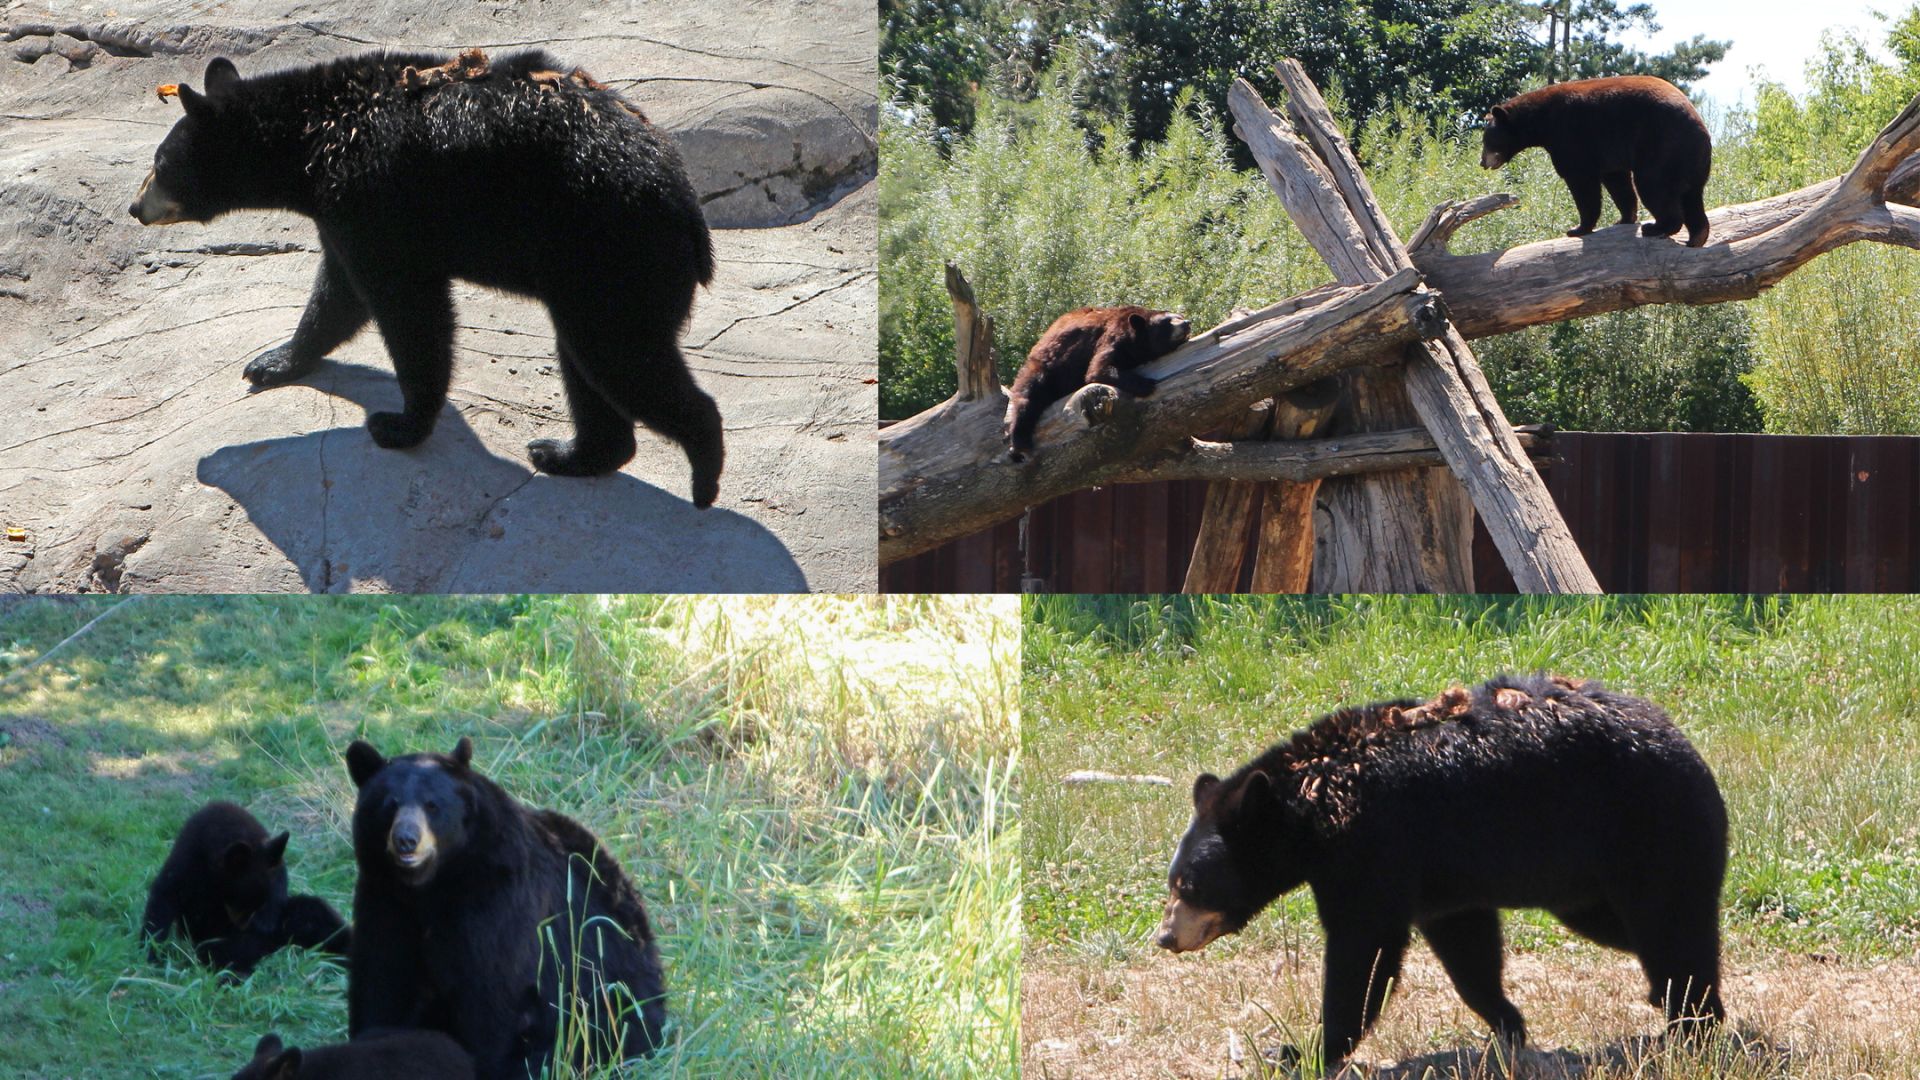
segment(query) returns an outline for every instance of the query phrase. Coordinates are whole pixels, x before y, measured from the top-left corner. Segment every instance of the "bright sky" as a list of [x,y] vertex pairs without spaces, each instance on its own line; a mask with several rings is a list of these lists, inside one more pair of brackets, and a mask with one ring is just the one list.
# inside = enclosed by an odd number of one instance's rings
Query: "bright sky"
[[1892,14],[1906,11],[1911,0],[1650,0],[1662,30],[1650,39],[1640,34],[1627,39],[1631,45],[1663,49],[1701,33],[1711,40],[1729,40],[1733,43],[1725,58],[1711,68],[1709,76],[1694,87],[1723,107],[1751,99],[1755,68],[1796,92],[1804,91],[1804,63],[1814,55],[1823,29],[1849,28],[1859,32],[1884,57],[1885,24],[1871,13],[1876,10]]

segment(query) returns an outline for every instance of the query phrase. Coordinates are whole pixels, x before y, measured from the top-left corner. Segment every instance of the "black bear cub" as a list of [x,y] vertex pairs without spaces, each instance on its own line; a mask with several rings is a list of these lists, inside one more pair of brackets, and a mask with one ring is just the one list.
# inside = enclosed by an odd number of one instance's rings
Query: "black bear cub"
[[1703,198],[1711,167],[1711,137],[1688,97],[1668,82],[1651,76],[1623,76],[1558,83],[1514,97],[1491,110],[1483,138],[1482,167],[1498,169],[1522,149],[1544,147],[1575,201],[1581,221],[1567,236],[1590,234],[1599,220],[1603,186],[1621,213],[1620,225],[1637,221],[1636,193],[1655,220],[1641,227],[1643,237],[1669,237],[1685,225],[1690,248],[1705,245],[1710,229]]
[[233,1076],[232,1080],[474,1080],[472,1058],[444,1033],[420,1030],[372,1032],[352,1042],[307,1050],[284,1047],[278,1035],[268,1034],[257,1042],[252,1061]]
[[1135,396],[1150,396],[1156,383],[1134,370],[1168,353],[1187,340],[1191,325],[1180,315],[1134,306],[1107,308],[1080,308],[1062,315],[1051,324],[1031,350],[1010,388],[1004,430],[1011,460],[1022,461],[1033,451],[1033,432],[1047,406],[1092,383],[1106,383]]
[[387,759],[365,741],[353,742],[345,756],[358,793],[351,826],[359,875],[354,896],[355,931],[348,986],[349,1032],[356,1040],[371,1029],[423,1027],[446,1032],[471,1054],[480,1080],[522,1080],[551,1063],[561,1023],[569,1033],[567,1055],[583,1068],[592,1061],[615,1061],[651,1052],[660,1045],[665,1001],[660,965],[646,913],[631,880],[589,830],[561,814],[527,808],[472,767],[472,741],[462,738],[452,754],[420,753]]
[[312,896],[288,896],[288,875],[283,859],[289,833],[272,836],[247,810],[230,802],[216,801],[204,806],[185,822],[151,887],[142,922],[150,957],[159,962],[158,944],[180,928],[201,962],[240,975],[249,974],[262,958],[287,944],[347,954],[351,931],[327,902]]
[[1504,993],[1500,909],[1543,907],[1577,935],[1638,956],[1655,1004],[1664,1006],[1670,1025],[1689,1034],[1721,1017],[1718,900],[1727,857],[1727,819],[1719,790],[1706,764],[1658,706],[1584,682],[1545,676],[1497,678],[1471,690],[1455,688],[1426,703],[1405,700],[1335,711],[1224,779],[1202,774],[1194,784],[1192,821],[1173,858],[1159,945],[1176,953],[1194,950],[1242,928],[1267,905],[1304,882],[1311,890],[1325,934],[1322,1016],[1327,1070],[1336,1070],[1375,1021],[1399,973],[1411,928],[1418,927],[1464,1001],[1512,1046],[1525,1043],[1523,1017]]
[[448,396],[455,318],[449,285],[454,277],[545,301],[554,324],[560,372],[576,430],[573,440],[538,439],[527,445],[533,466],[548,473],[579,476],[612,473],[634,456],[636,421],[680,443],[692,464],[692,501],[703,508],[715,502],[723,460],[722,421],[713,399],[697,387],[677,344],[697,287],[712,280],[715,259],[699,201],[673,144],[614,90],[536,50],[489,59],[474,49],[459,56],[378,52],[243,79],[225,57],[208,64],[203,91],[178,87],[185,115],[165,138],[131,211],[142,223],[202,222],[241,209],[290,209],[315,220],[324,258],[293,340],[254,359],[244,373],[258,388],[298,381],[370,321],[376,323],[394,363],[403,398],[402,411],[373,413],[366,424],[375,443],[385,448],[411,448],[428,437]]

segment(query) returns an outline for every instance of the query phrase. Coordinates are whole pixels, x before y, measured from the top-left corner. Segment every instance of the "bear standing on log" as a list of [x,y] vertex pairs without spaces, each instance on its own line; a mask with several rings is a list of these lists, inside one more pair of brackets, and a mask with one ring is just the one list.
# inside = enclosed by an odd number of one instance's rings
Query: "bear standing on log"
[[1643,237],[1670,237],[1685,224],[1690,248],[1705,245],[1710,231],[1703,196],[1711,167],[1711,137],[1688,98],[1669,82],[1651,76],[1623,76],[1559,83],[1520,95],[1492,108],[1483,137],[1482,167],[1495,170],[1526,148],[1543,147],[1570,190],[1579,214],[1579,225],[1566,233],[1574,238],[1592,233],[1599,219],[1603,186],[1621,213],[1619,225],[1637,222],[1636,193],[1655,220],[1641,227]]
[[411,448],[428,438],[446,401],[452,373],[455,316],[449,285],[456,278],[545,301],[554,324],[560,371],[576,432],[573,440],[537,439],[527,445],[533,467],[555,475],[586,476],[614,472],[634,456],[636,421],[680,443],[691,463],[691,501],[703,508],[715,502],[723,460],[722,422],[714,401],[695,384],[677,344],[698,287],[713,279],[714,257],[698,198],[671,142],[614,91],[539,51],[516,52],[491,62],[477,49],[456,58],[433,54],[372,53],[243,79],[229,60],[218,57],[207,66],[203,91],[176,87],[186,114],[168,134],[130,212],[145,225],[204,221],[240,209],[291,209],[315,220],[324,258],[293,340],[253,359],[243,374],[259,389],[302,379],[371,320],[379,327],[401,385],[403,409],[369,415],[366,427],[377,446]]
[[1727,819],[1722,797],[1705,762],[1659,708],[1646,701],[1561,677],[1501,677],[1473,689],[1455,688],[1426,703],[1406,700],[1335,711],[1224,779],[1202,774],[1193,786],[1193,818],[1173,858],[1159,945],[1175,953],[1196,950],[1247,925],[1264,907],[1303,883],[1310,887],[1325,936],[1322,1018],[1326,1069],[1335,1073],[1377,1018],[1398,977],[1411,928],[1418,926],[1464,1001],[1513,1047],[1525,1044],[1525,1025],[1502,985],[1501,908],[1544,908],[1575,934],[1639,957],[1653,1003],[1664,1007],[1670,1027],[1689,1034],[1721,1019],[1719,901],[1727,855]]
[[1189,336],[1190,324],[1183,316],[1136,306],[1106,308],[1082,307],[1061,316],[1052,323],[1032,349],[1010,388],[1004,430],[1012,461],[1023,461],[1033,451],[1033,432],[1047,406],[1092,383],[1106,383],[1135,396],[1151,395],[1155,382],[1133,370],[1176,349]]

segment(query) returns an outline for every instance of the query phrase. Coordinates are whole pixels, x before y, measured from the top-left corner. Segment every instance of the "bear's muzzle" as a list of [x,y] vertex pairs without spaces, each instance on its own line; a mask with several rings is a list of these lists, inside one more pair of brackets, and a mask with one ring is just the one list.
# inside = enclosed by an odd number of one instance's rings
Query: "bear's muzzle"
[[186,220],[184,208],[177,199],[157,183],[157,170],[151,168],[128,212],[144,225],[158,225],[178,223]]
[[419,805],[410,805],[400,808],[389,830],[387,850],[394,863],[402,869],[416,874],[428,866],[436,854],[436,839],[427,815]]
[[1158,946],[1175,953],[1196,951],[1226,933],[1226,918],[1222,912],[1205,910],[1183,900],[1176,894],[1168,897],[1163,918],[1156,940]]

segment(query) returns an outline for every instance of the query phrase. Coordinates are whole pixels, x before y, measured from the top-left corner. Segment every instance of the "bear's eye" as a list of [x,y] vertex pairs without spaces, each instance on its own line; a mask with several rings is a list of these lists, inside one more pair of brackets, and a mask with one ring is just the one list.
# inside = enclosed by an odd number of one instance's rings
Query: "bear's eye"
[[439,804],[434,800],[429,799],[424,805],[429,813],[436,813],[439,809]]
[[396,810],[399,804],[396,797],[389,796],[384,803],[384,809],[389,812]]

